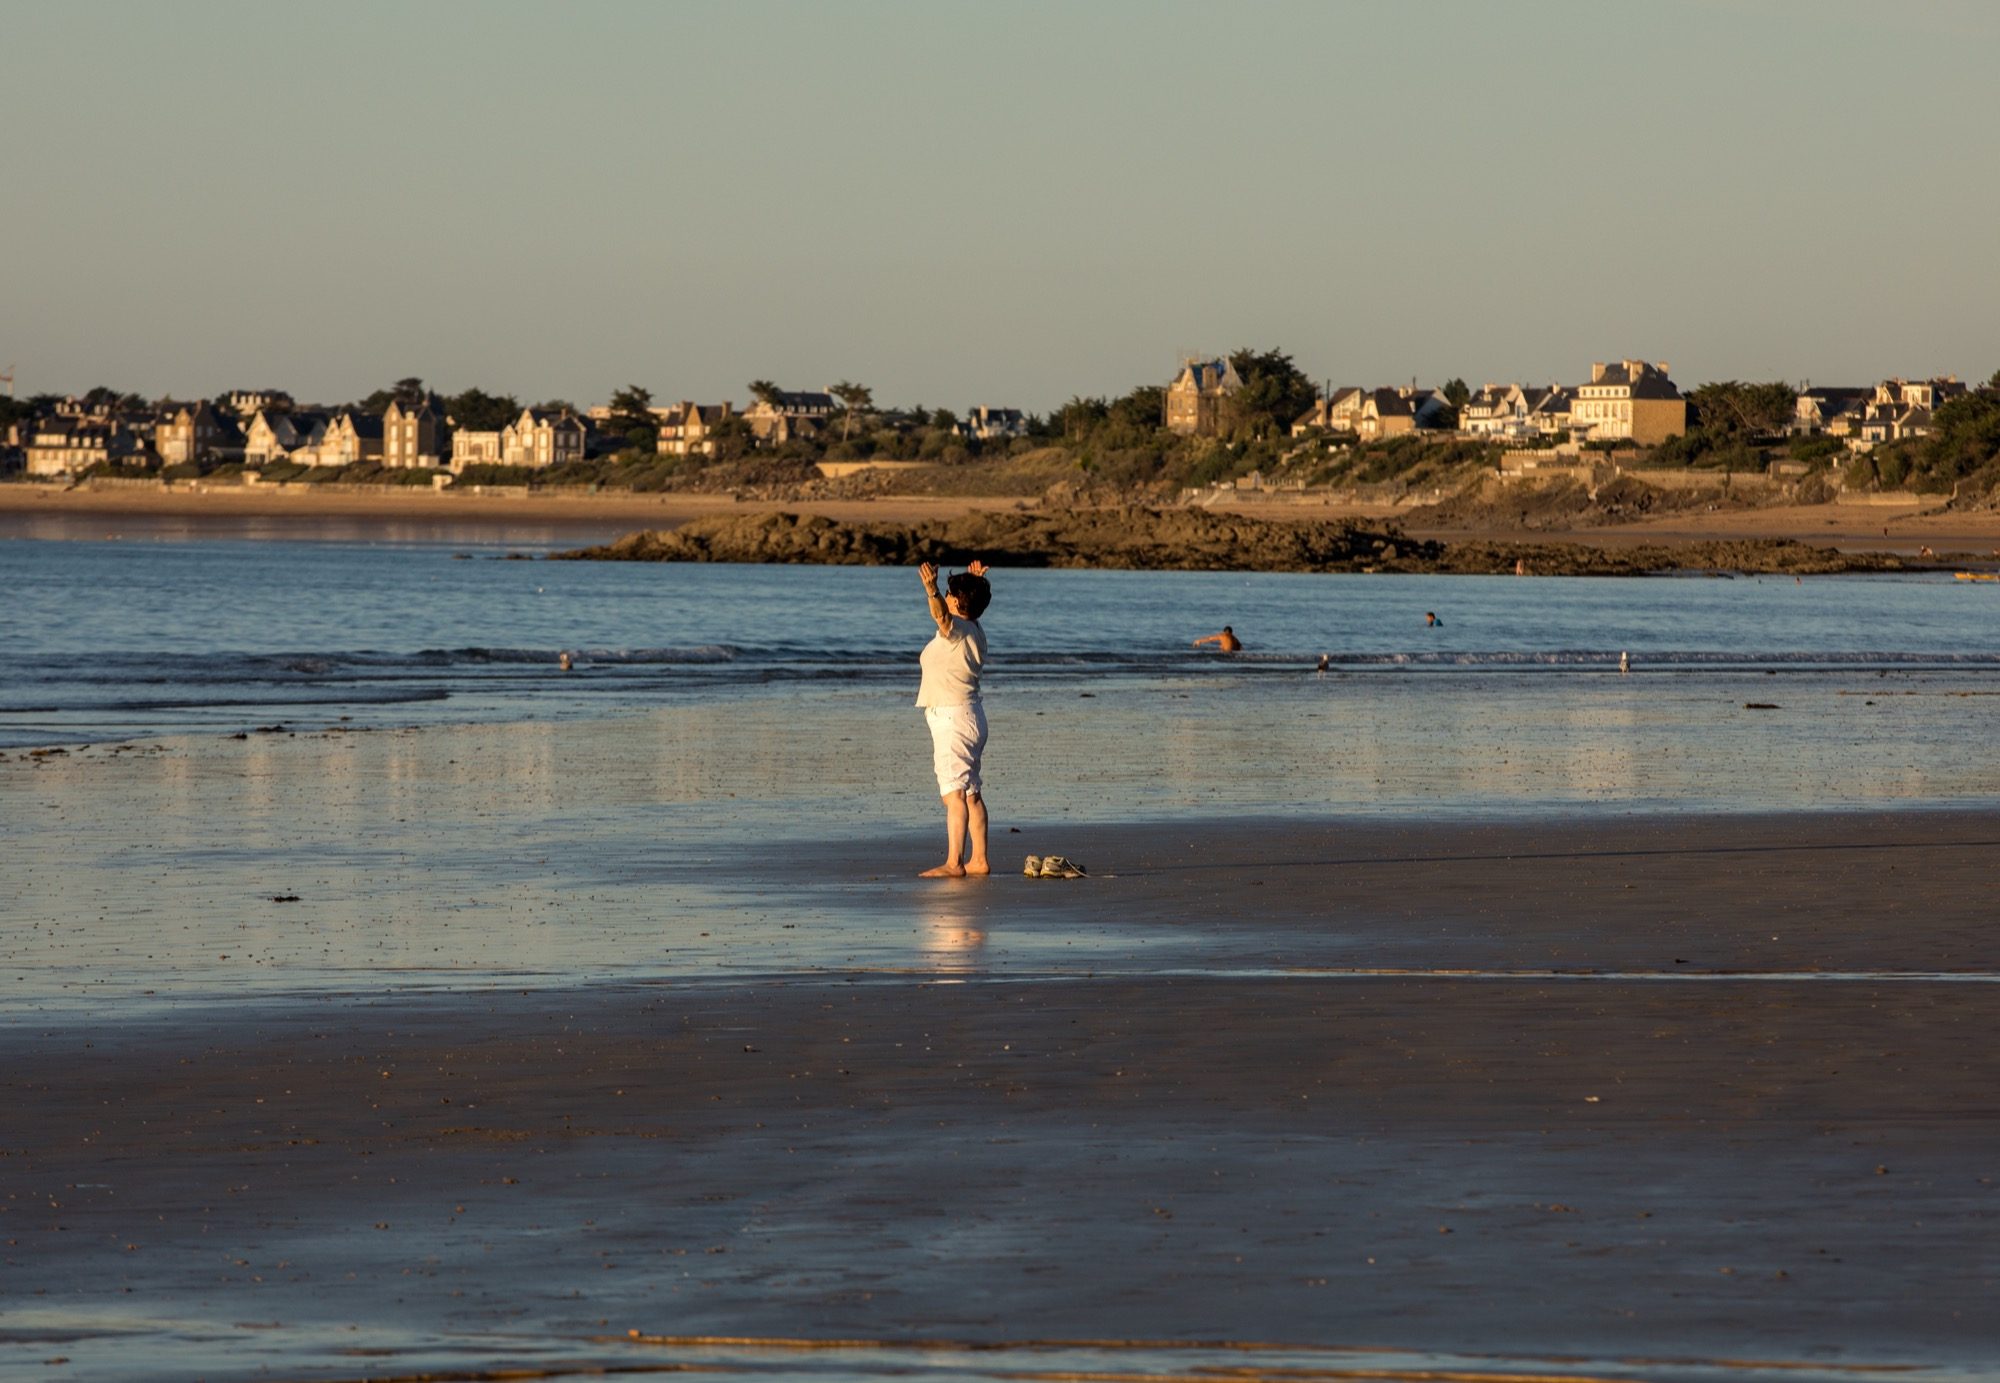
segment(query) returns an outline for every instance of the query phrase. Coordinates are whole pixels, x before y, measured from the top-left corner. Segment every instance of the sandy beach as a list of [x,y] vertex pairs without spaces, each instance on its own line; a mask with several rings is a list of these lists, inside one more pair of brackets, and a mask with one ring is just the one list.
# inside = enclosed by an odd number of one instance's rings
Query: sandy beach
[[[819,514],[842,521],[916,522],[953,517],[977,509],[1012,510],[1023,500],[904,496],[867,500],[738,501],[726,495],[600,493],[500,490],[462,494],[427,491],[344,493],[339,486],[68,489],[53,485],[0,484],[0,533],[51,538],[214,536],[416,540],[473,540],[560,543],[604,540],[642,529],[670,528],[699,517],[773,509]],[[1903,503],[1790,506],[1673,515],[1614,526],[1538,531],[1528,536],[1614,547],[1648,544],[1786,538],[1853,551],[1989,551],[2000,547],[2000,512],[1945,512],[1935,497]],[[1399,520],[1397,506],[1363,503],[1245,503],[1210,506],[1270,518]],[[1450,541],[1519,540],[1519,531],[1410,526],[1413,534]]]
[[[1002,865],[1055,848],[1088,862],[1089,880],[918,882],[932,833],[872,825],[761,850],[746,835],[695,830],[711,770],[644,717],[615,725],[175,741],[0,764],[7,813],[82,846],[65,864],[0,861],[17,928],[0,960],[30,999],[0,1014],[6,1108],[0,1372],[76,1377],[337,1378],[724,1370],[773,1377],[1189,1376],[1252,1367],[1309,1376],[1696,1379],[1761,1365],[1803,1379],[1968,1369],[1993,1355],[1994,1008],[2000,959],[1986,904],[2000,818],[1990,810],[1523,814],[1514,819],[1175,816],[1149,823],[1002,815]],[[746,766],[751,740],[717,744],[743,791],[780,786],[795,755]],[[848,1343],[801,1356],[787,1339]]]
[[[407,493],[376,490],[345,492],[338,486],[245,487],[239,486],[92,489],[30,484],[0,484],[0,533],[16,536],[93,539],[109,536],[385,539],[396,541],[475,539],[529,543],[609,538],[640,529],[675,526],[694,518],[772,505],[745,505],[725,495],[558,492],[494,488],[475,493],[436,492],[412,487]],[[1018,500],[910,497],[869,501],[818,501],[789,506],[841,519],[890,518],[906,521],[960,514],[976,508],[1013,508]]]

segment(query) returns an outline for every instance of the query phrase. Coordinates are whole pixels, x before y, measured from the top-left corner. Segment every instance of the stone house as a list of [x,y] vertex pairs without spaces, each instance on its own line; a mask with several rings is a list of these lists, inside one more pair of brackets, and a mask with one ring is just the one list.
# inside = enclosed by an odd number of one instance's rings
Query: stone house
[[583,460],[588,442],[588,431],[582,419],[567,410],[527,408],[501,432],[502,464],[512,466],[542,469]]
[[436,468],[450,455],[447,427],[432,399],[424,398],[408,405],[392,399],[382,415],[382,461],[385,466],[396,468]]
[[662,411],[657,448],[660,455],[685,456],[691,454],[714,455],[715,445],[712,434],[719,425],[735,415],[730,400],[714,405],[699,405],[691,401],[683,401]]
[[1413,396],[1417,391],[1398,388],[1378,388],[1363,391],[1354,426],[1355,433],[1362,441],[1372,441],[1412,433],[1417,429],[1417,402]]
[[228,455],[241,455],[244,441],[241,429],[233,419],[223,417],[206,401],[184,405],[164,404],[153,434],[154,450],[163,464],[174,465]]
[[472,430],[460,428],[452,431],[449,438],[449,469],[455,473],[461,473],[470,465],[503,465],[502,430]]
[[817,436],[841,410],[841,406],[831,393],[811,391],[777,391],[775,400],[757,399],[742,415],[759,446],[776,446],[792,440]]
[[1222,430],[1225,402],[1243,388],[1243,381],[1226,357],[1206,360],[1187,360],[1166,390],[1165,425],[1171,431],[1185,435],[1216,436]]
[[25,435],[24,467],[28,476],[55,477],[73,475],[101,462],[116,460],[134,465],[146,459],[137,435],[110,418],[50,416],[35,420]]
[[1629,359],[1614,363],[1593,362],[1591,382],[1576,387],[1571,409],[1573,431],[1583,433],[1588,441],[1629,440],[1640,446],[1655,445],[1687,431],[1687,403],[1669,377],[1667,362],[1651,363]]

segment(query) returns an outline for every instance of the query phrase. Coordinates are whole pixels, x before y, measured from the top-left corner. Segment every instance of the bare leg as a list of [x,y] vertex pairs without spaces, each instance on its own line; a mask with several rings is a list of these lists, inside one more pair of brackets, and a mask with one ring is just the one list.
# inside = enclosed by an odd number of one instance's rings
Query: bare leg
[[969,839],[969,851],[964,871],[969,875],[980,876],[990,874],[987,850],[988,840],[988,813],[982,796],[975,791],[967,794],[967,827]]
[[945,864],[925,871],[918,877],[962,877],[966,872],[959,862],[967,825],[967,804],[965,791],[959,790],[943,796],[947,825],[948,840]]

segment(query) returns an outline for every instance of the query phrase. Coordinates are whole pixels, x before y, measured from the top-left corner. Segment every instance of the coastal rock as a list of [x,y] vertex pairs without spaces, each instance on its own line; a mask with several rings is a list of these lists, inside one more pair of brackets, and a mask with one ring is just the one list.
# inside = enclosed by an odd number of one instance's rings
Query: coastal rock
[[1906,562],[1890,553],[1845,554],[1784,539],[1608,549],[1575,543],[1443,542],[1411,536],[1398,528],[1350,520],[1276,520],[1206,510],[1115,507],[1031,512],[980,511],[923,523],[843,522],[819,515],[779,512],[705,517],[678,528],[635,533],[603,546],[556,554],[559,559],[850,565],[964,564],[975,558],[1006,567],[1302,572],[1510,573],[1521,563],[1532,575],[1634,575],[1673,570],[1800,574],[1906,569]]

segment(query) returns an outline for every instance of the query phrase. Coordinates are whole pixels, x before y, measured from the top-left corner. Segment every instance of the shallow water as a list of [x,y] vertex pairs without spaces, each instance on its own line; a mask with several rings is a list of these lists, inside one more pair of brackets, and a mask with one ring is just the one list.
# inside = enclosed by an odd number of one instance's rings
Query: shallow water
[[[937,807],[921,720],[909,705],[925,616],[910,573],[868,569],[741,568],[499,561],[493,549],[243,542],[131,544],[0,542],[0,574],[21,596],[0,606],[0,635],[20,652],[0,674],[1,891],[11,902],[0,958],[22,999],[72,1005],[101,995],[260,994],[841,968],[914,972],[1101,964],[1122,944],[1080,927],[966,948],[977,918],[855,900],[870,876],[898,876],[932,850]],[[1042,571],[998,576],[986,774],[1000,868],[1018,867],[1004,830],[1018,824],[1059,842],[1066,824],[1222,818],[1455,819],[1971,806],[1999,803],[2000,616],[1991,592],[1932,578],[1777,581],[1250,576]],[[1252,642],[1243,658],[1197,655],[1183,639],[1229,620]],[[843,841],[816,880],[787,867],[803,843]],[[580,670],[564,677],[550,663],[564,642],[582,650]],[[19,746],[66,743],[66,752],[30,758]]]
[[[733,705],[748,694],[848,687],[907,696],[926,626],[910,573],[898,570],[507,561],[499,547],[291,542],[44,542],[0,539],[0,638],[11,653],[0,673],[0,745],[38,745],[194,731],[244,731],[266,723],[392,725],[589,716],[666,704]],[[1339,672],[1393,677],[1367,684],[1377,695],[1421,699],[1476,676],[1484,689],[1562,697],[1614,671],[1621,651],[1651,678],[1739,672],[1957,674],[1963,687],[2000,687],[2000,591],[1936,577],[1640,580],[1029,571],[999,573],[996,604],[985,620],[995,650],[988,695],[1039,686],[1104,691],[1199,687],[1242,706],[1284,694],[1323,652]],[[1249,647],[1233,659],[1191,649],[1190,639],[1232,623]],[[555,669],[563,650],[578,664],[567,677]]]

